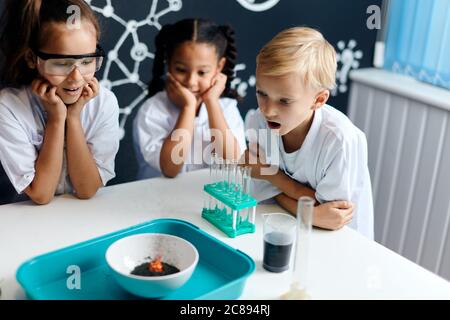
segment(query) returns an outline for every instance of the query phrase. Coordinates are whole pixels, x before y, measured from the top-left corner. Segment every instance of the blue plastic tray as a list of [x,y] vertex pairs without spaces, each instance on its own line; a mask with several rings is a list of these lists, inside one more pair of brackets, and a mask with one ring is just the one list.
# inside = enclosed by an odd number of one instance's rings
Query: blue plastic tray
[[[105,253],[110,244],[123,237],[141,233],[165,233],[182,237],[195,245],[199,253],[199,262],[192,276],[186,284],[164,299],[178,300],[203,299],[236,299],[240,297],[247,278],[255,269],[255,263],[248,255],[223,243],[192,224],[181,220],[169,219],[158,219],[116,232],[43,255],[34,258],[22,264],[17,271],[17,279],[30,299],[66,300],[125,299],[139,299],[125,291],[116,283],[105,259]],[[67,274],[67,268],[73,265],[79,266],[81,270],[81,288],[70,290],[67,286],[67,280],[71,274]]]

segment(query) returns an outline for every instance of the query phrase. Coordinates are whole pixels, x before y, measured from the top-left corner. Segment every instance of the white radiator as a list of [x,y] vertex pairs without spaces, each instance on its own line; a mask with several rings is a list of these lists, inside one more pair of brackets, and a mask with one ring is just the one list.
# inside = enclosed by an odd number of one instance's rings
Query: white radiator
[[348,114],[351,120],[366,134],[368,142],[369,164],[373,187],[375,222],[375,240],[396,252],[450,281],[450,172],[450,91],[421,83],[413,79],[382,70],[372,69],[355,70],[351,75],[352,84]]

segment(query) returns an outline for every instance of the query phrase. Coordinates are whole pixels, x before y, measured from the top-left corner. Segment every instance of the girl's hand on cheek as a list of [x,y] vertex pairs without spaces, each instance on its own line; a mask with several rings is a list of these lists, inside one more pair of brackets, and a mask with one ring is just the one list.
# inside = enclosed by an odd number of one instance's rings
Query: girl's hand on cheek
[[43,104],[44,108],[47,113],[49,121],[61,121],[66,119],[67,114],[67,110],[66,106],[60,97],[56,93],[57,87],[51,85],[47,80],[40,78],[33,80],[31,87],[33,92],[39,97]]
[[197,99],[193,93],[186,88],[169,73],[168,72],[168,76],[166,84],[166,91],[169,98],[175,105],[181,109],[186,108],[193,108],[195,111],[197,104]]
[[227,77],[226,75],[222,73],[218,73],[217,75],[212,78],[210,87],[204,94],[203,92],[202,98],[205,103],[207,103],[211,101],[215,101],[219,100],[219,99],[222,94],[224,90],[226,85]]
[[70,116],[74,116],[79,118],[81,112],[83,108],[89,101],[97,96],[98,96],[99,90],[99,83],[98,81],[95,77],[85,85],[79,98],[76,102],[72,104],[67,106],[68,114]]

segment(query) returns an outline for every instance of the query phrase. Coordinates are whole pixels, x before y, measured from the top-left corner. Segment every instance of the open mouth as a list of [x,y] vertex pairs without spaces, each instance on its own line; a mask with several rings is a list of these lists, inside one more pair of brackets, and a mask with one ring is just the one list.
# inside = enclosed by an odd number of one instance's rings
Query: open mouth
[[268,127],[271,129],[279,129],[281,126],[281,124],[276,122],[271,121],[267,121]]
[[63,89],[66,94],[73,96],[75,96],[79,94],[81,90],[81,88],[75,88],[71,89],[65,88]]

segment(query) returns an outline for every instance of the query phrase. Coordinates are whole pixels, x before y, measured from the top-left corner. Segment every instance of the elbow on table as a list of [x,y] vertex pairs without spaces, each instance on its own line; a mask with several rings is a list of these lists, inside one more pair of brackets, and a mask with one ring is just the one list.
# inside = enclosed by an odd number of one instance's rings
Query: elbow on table
[[90,199],[96,195],[98,189],[94,189],[96,190],[92,190],[78,191],[75,193],[75,195],[78,199],[82,200],[86,200]]
[[169,170],[162,170],[162,172],[164,176],[164,177],[169,178],[174,178],[179,174],[176,172],[172,172]]
[[32,184],[30,184],[24,191],[24,192],[35,204],[40,205],[45,205],[49,203],[53,200],[54,196],[54,192],[48,192],[42,191],[42,188],[36,188],[36,186]]
[[53,194],[49,195],[41,194],[37,194],[39,195],[29,195],[30,198],[35,204],[40,205],[44,205],[48,204],[53,200],[54,196]]
[[174,166],[169,165],[171,164],[166,164],[161,162],[160,165],[162,174],[167,178],[175,178],[178,174],[180,170],[181,169]]

